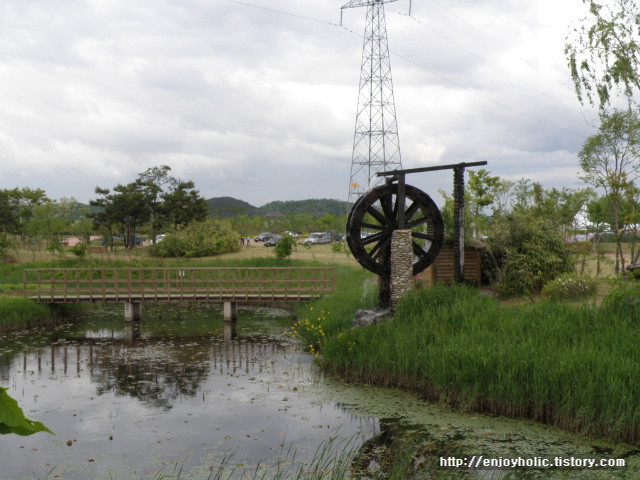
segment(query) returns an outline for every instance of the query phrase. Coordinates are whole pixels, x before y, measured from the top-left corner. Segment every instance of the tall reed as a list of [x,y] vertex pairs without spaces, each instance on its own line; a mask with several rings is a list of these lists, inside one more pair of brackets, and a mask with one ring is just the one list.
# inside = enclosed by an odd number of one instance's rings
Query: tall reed
[[71,315],[83,307],[75,305],[47,305],[37,303],[25,298],[19,297],[14,297],[0,296],[0,330],[5,330],[28,327],[37,323],[39,324],[54,321],[59,321]]
[[640,396],[640,318],[630,310],[567,305],[551,302],[543,302],[516,307],[504,307],[493,299],[479,295],[476,290],[460,286],[437,286],[431,289],[413,292],[400,303],[393,320],[365,328],[349,329],[350,318],[342,318],[342,331],[336,323],[322,347],[323,361],[326,369],[347,379],[419,390],[430,398],[469,409],[532,418],[586,434],[631,442],[640,441],[640,410],[636,401]]

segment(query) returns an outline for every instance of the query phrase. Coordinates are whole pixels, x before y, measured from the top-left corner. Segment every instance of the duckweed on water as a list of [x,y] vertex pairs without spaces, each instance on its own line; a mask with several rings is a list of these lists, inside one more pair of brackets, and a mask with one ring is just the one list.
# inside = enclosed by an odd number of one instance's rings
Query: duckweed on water
[[[347,380],[417,390],[428,398],[460,408],[530,418],[584,434],[633,443],[640,441],[640,418],[637,401],[640,396],[640,357],[637,352],[640,336],[638,321],[629,311],[543,302],[516,307],[504,307],[492,298],[481,296],[475,289],[459,286],[437,286],[431,289],[412,292],[398,306],[394,320],[365,328],[351,329],[351,319],[360,302],[354,301],[348,314],[319,322],[302,320],[297,331],[308,343],[320,348],[325,370]],[[311,304],[316,310],[325,308],[323,299]],[[317,331],[325,333],[320,342]]]

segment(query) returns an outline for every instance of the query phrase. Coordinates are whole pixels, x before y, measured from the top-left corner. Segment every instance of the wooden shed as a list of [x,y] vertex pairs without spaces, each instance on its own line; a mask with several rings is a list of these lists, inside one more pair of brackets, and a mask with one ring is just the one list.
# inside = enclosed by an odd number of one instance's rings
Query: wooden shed
[[[434,263],[421,273],[422,281],[427,285],[432,285],[436,282],[454,282],[454,251],[452,243],[445,243],[442,247]],[[464,254],[464,276],[467,281],[476,282],[477,286],[481,286],[482,278],[482,254],[486,248],[485,244],[477,240],[473,240],[469,246],[465,247]]]

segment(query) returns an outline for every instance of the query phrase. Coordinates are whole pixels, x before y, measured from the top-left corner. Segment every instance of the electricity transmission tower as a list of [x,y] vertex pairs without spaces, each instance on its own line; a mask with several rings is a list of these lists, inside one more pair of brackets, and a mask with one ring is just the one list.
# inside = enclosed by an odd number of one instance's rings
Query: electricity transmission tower
[[382,177],[376,177],[377,172],[402,169],[394,98],[384,10],[383,4],[397,0],[351,0],[341,9],[366,6],[367,10],[359,89],[359,93],[353,149],[348,201],[351,205],[362,195],[382,181]]

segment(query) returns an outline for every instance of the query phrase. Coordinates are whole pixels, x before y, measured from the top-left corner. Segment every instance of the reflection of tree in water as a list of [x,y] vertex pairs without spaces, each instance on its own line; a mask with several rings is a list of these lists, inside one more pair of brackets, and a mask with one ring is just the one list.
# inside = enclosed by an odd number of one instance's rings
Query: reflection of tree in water
[[152,345],[129,347],[118,345],[110,346],[111,351],[101,357],[99,361],[100,371],[92,374],[92,381],[100,383],[96,394],[101,395],[111,391],[118,396],[127,395],[145,402],[150,402],[153,406],[167,410],[172,407],[172,401],[181,396],[192,397],[196,395],[200,384],[209,374],[207,355],[204,349],[210,346],[202,344],[194,343],[187,345]]
[[61,338],[55,344],[35,345],[34,341],[29,350],[24,350],[17,354],[10,352],[0,356],[0,369],[9,372],[13,369],[28,371],[50,377],[75,375],[80,376],[88,375],[92,383],[97,383],[97,395],[130,396],[155,407],[167,410],[171,408],[174,400],[182,396],[193,397],[198,393],[201,383],[210,375],[275,373],[273,356],[284,347],[281,341],[264,337],[250,338],[246,337],[237,342],[223,342],[209,334],[205,337],[201,336],[176,339],[162,338],[151,339],[101,338],[74,338],[70,342]]
[[193,397],[198,393],[200,385],[209,375],[216,374],[261,373],[275,368],[272,359],[273,354],[282,347],[276,342],[272,342],[264,338],[246,339],[241,342],[218,342],[212,339],[192,338],[181,342],[139,340],[133,345],[123,342],[114,342],[92,348],[93,366],[91,370],[91,381],[98,384],[97,395],[112,393],[118,396],[127,395],[165,410],[170,409],[174,400],[182,396]]

